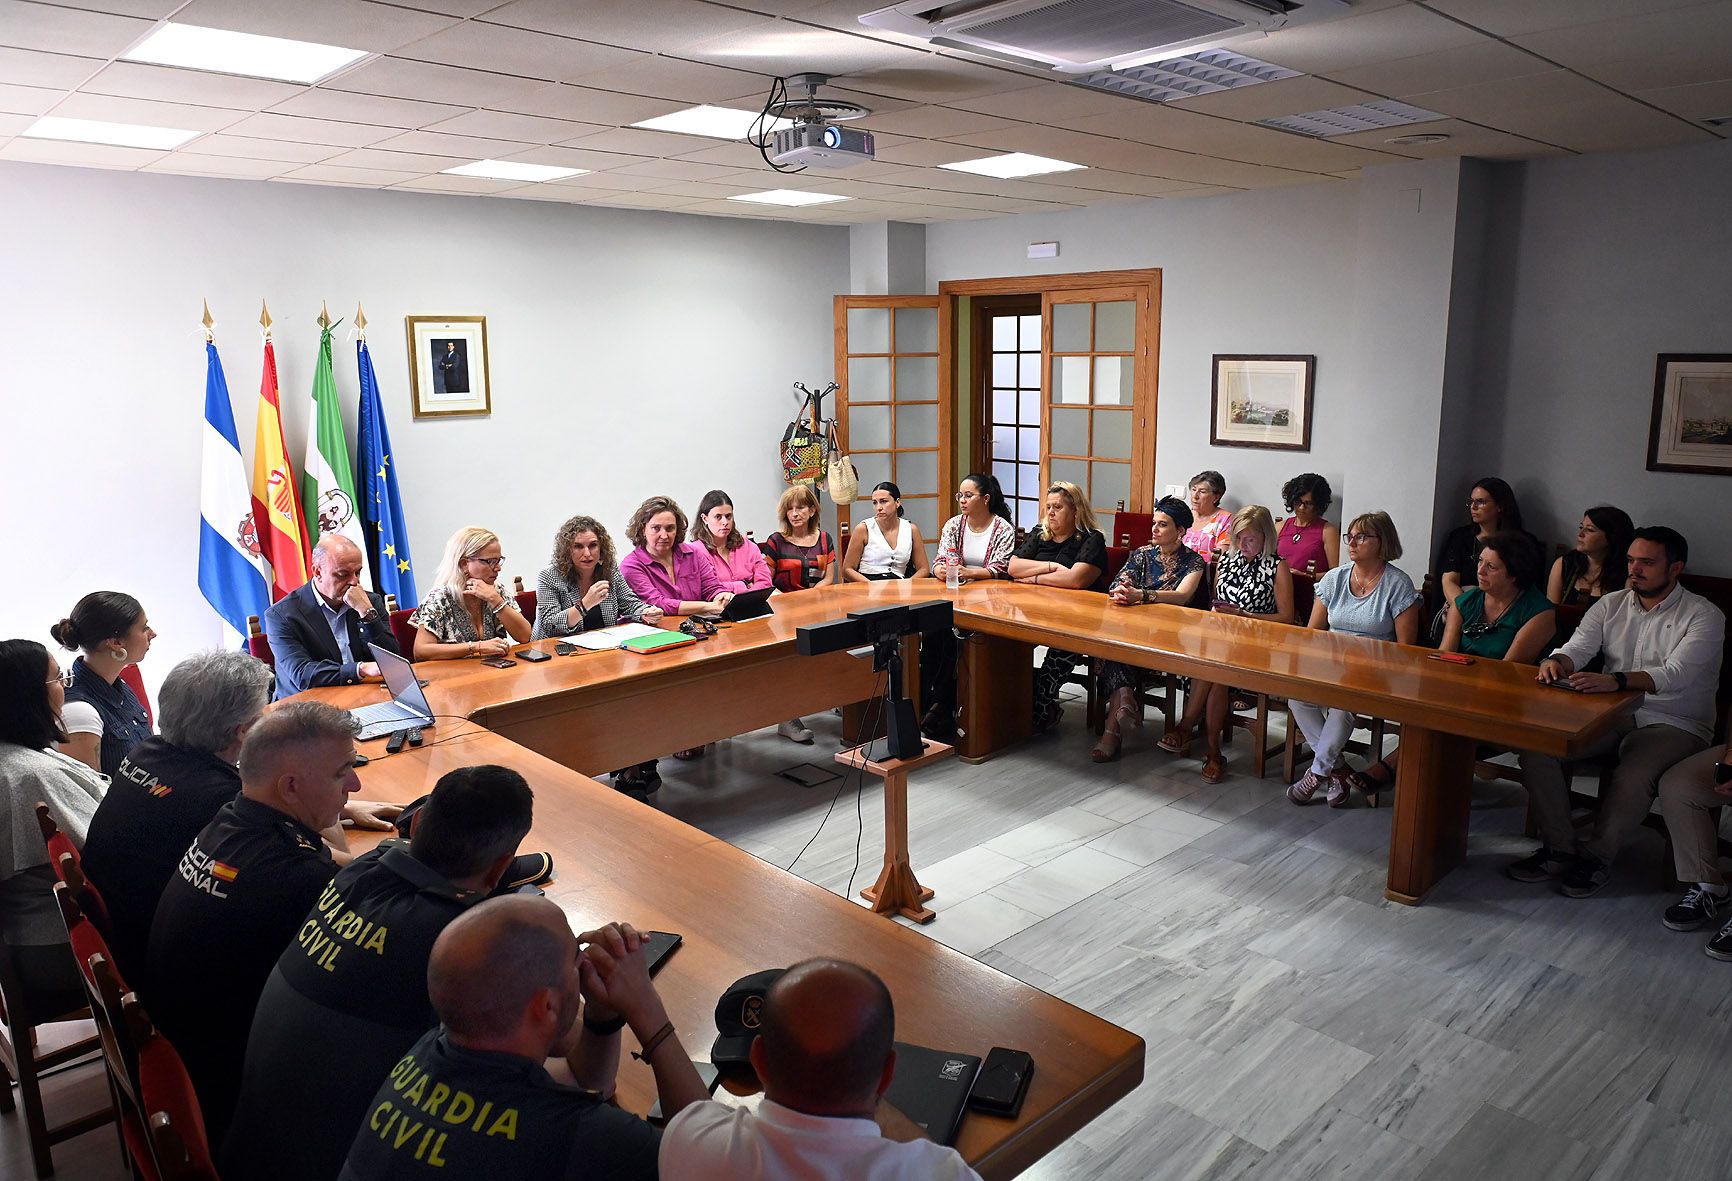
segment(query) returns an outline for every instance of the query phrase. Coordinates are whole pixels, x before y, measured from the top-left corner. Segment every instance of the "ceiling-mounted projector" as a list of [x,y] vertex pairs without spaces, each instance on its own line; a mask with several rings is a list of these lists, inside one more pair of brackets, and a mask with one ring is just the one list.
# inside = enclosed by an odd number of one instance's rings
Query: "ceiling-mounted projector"
[[[829,80],[825,74],[801,73],[776,82],[751,139],[772,166],[782,171],[807,167],[840,169],[875,159],[872,133],[837,125],[865,117],[871,112],[859,104],[840,100],[818,98],[817,90]],[[773,119],[793,124],[766,135],[762,133]],[[789,97],[789,86],[805,90],[804,97]]]

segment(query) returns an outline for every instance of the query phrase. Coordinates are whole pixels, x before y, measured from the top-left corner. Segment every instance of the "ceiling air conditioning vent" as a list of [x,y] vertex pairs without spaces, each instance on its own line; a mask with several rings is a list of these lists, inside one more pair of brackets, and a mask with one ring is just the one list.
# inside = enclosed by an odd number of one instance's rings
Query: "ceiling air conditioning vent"
[[1346,0],[951,0],[905,0],[859,17],[862,24],[928,40],[937,45],[1067,72],[1097,72],[1192,53],[1240,38],[1347,12]]

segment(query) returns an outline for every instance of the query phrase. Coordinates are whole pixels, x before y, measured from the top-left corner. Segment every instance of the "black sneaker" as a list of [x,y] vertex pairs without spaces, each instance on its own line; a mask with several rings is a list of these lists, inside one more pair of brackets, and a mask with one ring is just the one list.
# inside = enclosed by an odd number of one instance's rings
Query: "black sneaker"
[[1677,931],[1694,931],[1714,921],[1718,912],[1728,905],[1728,894],[1714,894],[1697,885],[1690,888],[1678,903],[1668,908],[1663,915],[1663,923],[1667,928]]
[[1559,889],[1564,895],[1576,898],[1584,898],[1595,894],[1609,879],[1609,867],[1592,856],[1576,856],[1564,869],[1559,880]]
[[1704,952],[1711,957],[1721,960],[1732,961],[1732,922],[1728,922],[1707,944]]
[[1506,874],[1514,880],[1530,883],[1545,882],[1557,877],[1563,870],[1566,856],[1555,852],[1545,845],[1541,845],[1537,851],[1528,857],[1512,862],[1505,867]]

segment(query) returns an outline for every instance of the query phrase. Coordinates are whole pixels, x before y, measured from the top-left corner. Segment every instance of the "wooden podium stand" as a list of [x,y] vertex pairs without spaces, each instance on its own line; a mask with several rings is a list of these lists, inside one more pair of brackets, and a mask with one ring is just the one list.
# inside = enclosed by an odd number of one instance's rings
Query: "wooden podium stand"
[[908,844],[907,779],[912,770],[948,756],[954,751],[950,745],[925,739],[923,753],[912,759],[869,760],[865,756],[865,747],[841,751],[834,756],[837,762],[881,777],[885,785],[885,847],[882,871],[876,883],[860,891],[862,897],[871,902],[875,913],[889,916],[900,914],[918,923],[929,923],[936,914],[922,904],[933,898],[933,891],[919,883],[911,867]]

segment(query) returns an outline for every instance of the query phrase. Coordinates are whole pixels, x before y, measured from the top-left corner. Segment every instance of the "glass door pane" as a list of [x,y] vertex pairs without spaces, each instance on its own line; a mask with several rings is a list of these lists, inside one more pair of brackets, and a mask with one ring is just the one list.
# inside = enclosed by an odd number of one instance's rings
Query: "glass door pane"
[[948,479],[950,417],[940,359],[948,338],[948,319],[937,296],[836,297],[838,395],[836,406],[840,442],[859,470],[859,488],[854,505],[838,505],[838,527],[845,533],[869,508],[872,486],[887,479],[901,487],[906,517],[919,523],[923,536],[935,541],[941,501],[948,503],[948,491],[939,482]]
[[1013,310],[987,310],[983,365],[986,376],[984,399],[987,407],[987,468],[998,479],[1017,526],[1026,528],[1038,523],[1042,493],[1040,469],[1042,453],[1041,381],[1042,315]]
[[1147,499],[1144,487],[1150,477],[1143,455],[1152,450],[1140,430],[1150,398],[1136,386],[1140,359],[1148,344],[1143,299],[1135,288],[1049,292],[1044,299],[1050,327],[1047,339],[1048,394],[1045,400],[1045,449],[1049,479],[1078,483],[1105,528],[1112,513],[1128,507],[1139,507]]

